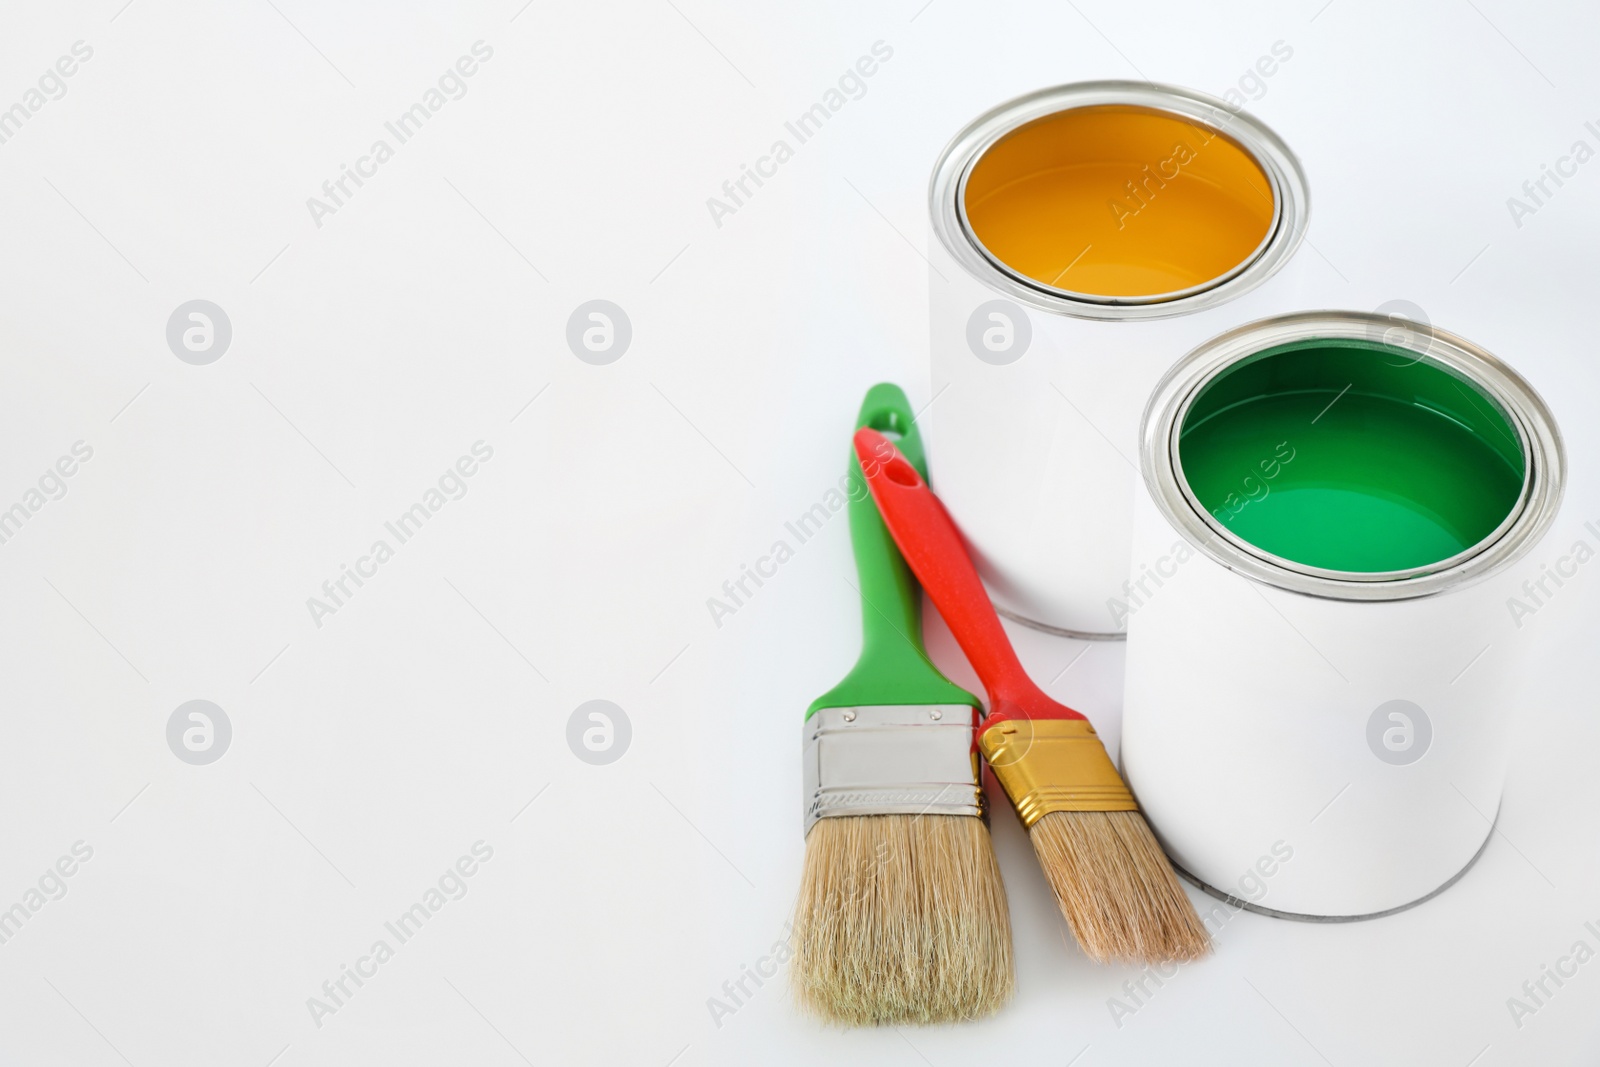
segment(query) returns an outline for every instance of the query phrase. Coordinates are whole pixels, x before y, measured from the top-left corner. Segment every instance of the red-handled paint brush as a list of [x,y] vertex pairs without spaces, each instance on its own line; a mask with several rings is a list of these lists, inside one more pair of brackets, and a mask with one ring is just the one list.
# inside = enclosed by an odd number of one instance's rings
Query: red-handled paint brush
[[917,471],[884,435],[868,428],[855,433],[855,448],[874,499],[899,550],[944,619],[988,691],[989,709],[978,743],[1026,828],[1065,918],[1086,954],[1098,962],[1191,960],[1209,951],[1209,936],[1135,802],[1086,717],[1053,700],[1033,683],[1013,650],[951,518]]

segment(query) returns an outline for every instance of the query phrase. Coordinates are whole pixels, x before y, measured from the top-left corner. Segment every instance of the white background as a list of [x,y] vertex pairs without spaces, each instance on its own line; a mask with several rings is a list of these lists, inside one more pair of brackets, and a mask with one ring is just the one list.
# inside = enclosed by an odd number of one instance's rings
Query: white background
[[[7,7],[0,29],[0,108],[14,103],[79,39],[94,55],[1,149],[2,509],[81,439],[94,457],[0,549],[3,626],[0,909],[17,902],[77,840],[94,854],[0,949],[0,1062],[8,1064],[931,1064],[1570,1064],[1600,1057],[1600,962],[1589,962],[1518,1028],[1505,1002],[1600,923],[1600,780],[1592,678],[1600,567],[1586,568],[1522,629],[1540,667],[1525,680],[1500,831],[1467,878],[1425,907],[1382,921],[1327,927],[1239,915],[1216,947],[1117,1026],[1107,1005],[1134,972],[1090,965],[1070,942],[1004,799],[992,821],[1015,923],[1020,992],[1011,1008],[980,1026],[832,1032],[796,1015],[780,977],[717,1024],[706,1002],[783,936],[800,869],[798,728],[805,705],[852,663],[859,632],[845,520],[837,518],[720,628],[705,603],[839,479],[862,390],[887,378],[927,401],[924,183],[942,143],[981,109],[1061,81],[1142,76],[1224,94],[1280,39],[1294,50],[1249,106],[1300,153],[1312,185],[1311,255],[1346,308],[1402,299],[1517,365],[1550,400],[1568,438],[1569,501],[1529,574],[1600,521],[1593,321],[1600,162],[1590,162],[1519,228],[1505,202],[1600,122],[1594,12],[1504,0],[1229,4],[802,4],[783,12],[696,0],[626,4],[103,1]],[[305,605],[479,439],[495,452],[454,500],[320,628]],[[480,39],[494,58],[319,228],[305,204]],[[314,1022],[306,1003],[480,839],[494,857],[335,1014]],[[881,39],[894,55],[791,161],[719,228],[705,205]],[[1120,712],[1120,646],[1080,644],[1013,629],[1026,663],[1114,739]],[[595,297],[625,308],[635,335],[620,361],[592,367],[567,350],[567,316]],[[190,767],[166,746],[167,717],[197,697],[224,707],[235,734],[220,762]],[[226,309],[234,340],[218,362],[193,367],[167,349],[167,317],[195,297]],[[617,763],[590,767],[568,750],[567,718],[597,697],[626,709],[633,743]],[[967,685],[973,678],[936,622],[933,655]]]

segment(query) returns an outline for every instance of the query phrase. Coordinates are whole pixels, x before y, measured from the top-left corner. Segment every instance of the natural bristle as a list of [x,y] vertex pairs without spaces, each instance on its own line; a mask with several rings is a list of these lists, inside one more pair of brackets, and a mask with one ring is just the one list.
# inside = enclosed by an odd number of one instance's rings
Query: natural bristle
[[1085,953],[1097,962],[1141,962],[1184,961],[1199,958],[1210,950],[1210,937],[1141,813],[1136,811],[1056,812],[1043,816],[1030,830],[1030,837],[1063,914]]
[[943,815],[873,815],[821,818],[809,832],[793,935],[792,982],[799,1004],[820,1017],[842,1025],[923,1024],[969,1020],[992,1014],[1010,999],[1014,986],[1011,935],[1005,891],[987,827],[978,817]]

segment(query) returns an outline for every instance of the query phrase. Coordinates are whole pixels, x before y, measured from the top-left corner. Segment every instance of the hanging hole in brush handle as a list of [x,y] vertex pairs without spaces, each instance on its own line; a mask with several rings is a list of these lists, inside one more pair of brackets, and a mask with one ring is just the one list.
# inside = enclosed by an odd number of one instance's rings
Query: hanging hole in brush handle
[[892,441],[897,441],[906,435],[910,428],[911,424],[906,412],[897,407],[887,407],[875,413],[867,425]]
[[857,428],[870,428],[902,447],[917,468],[925,469],[921,440],[906,396],[898,387],[888,383],[882,383],[871,388],[864,400],[857,422]]
[[892,442],[897,442],[906,436],[912,426],[900,409],[888,408],[876,414],[867,425]]
[[1042,696],[1017,658],[955,526],[940,501],[893,444],[868,427],[855,433],[855,448],[875,502],[895,543],[947,624],[990,695],[991,717],[1020,714],[1023,706],[1040,707],[1034,696]]
[[903,487],[915,488],[922,484],[921,480],[916,472],[909,463],[898,455],[884,465],[885,474],[890,480]]

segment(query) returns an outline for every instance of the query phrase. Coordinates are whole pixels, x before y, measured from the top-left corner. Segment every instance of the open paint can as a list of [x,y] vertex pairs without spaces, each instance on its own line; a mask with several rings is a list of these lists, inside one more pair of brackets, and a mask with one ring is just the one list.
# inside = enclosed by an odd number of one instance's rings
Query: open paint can
[[1142,423],[1121,760],[1137,800],[1178,867],[1212,893],[1272,914],[1329,920],[1367,918],[1416,904],[1449,885],[1468,868],[1490,836],[1506,773],[1508,725],[1523,708],[1518,682],[1526,649],[1506,605],[1524,576],[1516,566],[1552,523],[1562,496],[1564,453],[1551,413],[1526,381],[1484,349],[1440,330],[1397,331],[1379,315],[1309,311],[1232,329],[1200,346],[1172,368],[1153,393]]
[[944,149],[931,180],[930,297],[933,404],[930,449],[938,490],[964,533],[997,607],[1013,619],[1073,636],[1120,637],[1126,620],[1128,553],[1140,414],[1152,387],[1176,357],[1231,323],[1305,304],[1292,255],[1304,231],[1309,208],[1305,177],[1289,149],[1259,121],[1203,94],[1144,82],[1088,82],[1044,90],[1000,106],[972,122]]

